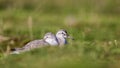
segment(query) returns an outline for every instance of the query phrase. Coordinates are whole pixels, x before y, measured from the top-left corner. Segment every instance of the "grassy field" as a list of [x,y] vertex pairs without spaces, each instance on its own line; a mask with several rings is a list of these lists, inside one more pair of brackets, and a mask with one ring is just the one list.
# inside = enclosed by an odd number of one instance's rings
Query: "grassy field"
[[[119,6],[120,2],[119,0],[99,0],[101,1],[93,0],[83,0],[85,1],[79,0],[29,0],[0,0],[0,36],[4,36],[8,39],[2,40],[0,37],[0,68],[119,68],[120,60],[120,37],[119,39],[120,33],[120,10]],[[31,40],[44,38],[43,37],[46,32],[51,32],[56,33],[57,29],[58,30],[62,28],[67,30],[70,35],[74,37],[75,40],[72,40],[68,39],[68,44],[63,47],[64,48],[54,47],[47,47],[35,49],[29,52],[26,52],[19,55],[8,55],[10,48],[21,47]]]

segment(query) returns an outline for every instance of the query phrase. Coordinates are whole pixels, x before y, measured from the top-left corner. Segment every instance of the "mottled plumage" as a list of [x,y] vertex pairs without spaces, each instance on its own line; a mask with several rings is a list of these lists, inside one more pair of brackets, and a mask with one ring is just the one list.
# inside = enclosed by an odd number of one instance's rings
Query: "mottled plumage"
[[29,50],[37,48],[44,47],[49,45],[53,46],[51,45],[58,45],[58,41],[57,43],[55,35],[50,32],[49,32],[47,33],[46,33],[43,39],[38,40],[34,40],[28,43],[23,47],[21,48],[16,48],[11,50],[13,50],[11,54],[19,54],[21,52],[29,51]]
[[13,49],[12,53],[10,54],[19,54],[21,52],[29,51],[29,50],[37,48],[44,47],[49,45],[50,46],[59,46],[57,45],[62,46],[66,44],[67,44],[67,42],[66,38],[70,38],[70,37],[67,32],[68,31],[61,29],[63,30],[59,30],[56,34],[56,36],[50,32],[46,33],[43,39],[38,40],[34,40],[28,43],[23,47],[21,48],[17,48]]

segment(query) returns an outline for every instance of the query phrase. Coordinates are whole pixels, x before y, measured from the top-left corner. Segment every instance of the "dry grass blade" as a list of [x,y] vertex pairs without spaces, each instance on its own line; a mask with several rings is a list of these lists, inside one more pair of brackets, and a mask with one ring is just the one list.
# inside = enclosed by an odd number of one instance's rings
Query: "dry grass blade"
[[33,24],[32,17],[30,15],[28,18],[28,23],[27,21],[28,25],[28,28],[31,41],[33,38],[33,32],[32,27],[33,29]]

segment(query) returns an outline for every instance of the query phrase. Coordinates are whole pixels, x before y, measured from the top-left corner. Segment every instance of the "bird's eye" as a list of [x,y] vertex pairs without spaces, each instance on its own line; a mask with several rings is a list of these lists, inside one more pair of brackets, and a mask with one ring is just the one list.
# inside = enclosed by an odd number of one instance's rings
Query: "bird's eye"
[[67,34],[63,33],[61,33],[65,36]]
[[64,34],[63,31],[62,34]]

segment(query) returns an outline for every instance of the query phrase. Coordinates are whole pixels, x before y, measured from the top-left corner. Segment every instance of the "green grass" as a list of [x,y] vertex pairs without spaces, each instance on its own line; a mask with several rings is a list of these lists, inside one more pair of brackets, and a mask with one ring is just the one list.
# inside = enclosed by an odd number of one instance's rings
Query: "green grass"
[[[119,68],[119,59],[120,49],[119,45],[120,45],[119,40],[120,42],[119,35],[120,35],[119,30],[119,23],[120,21],[118,17],[107,16],[98,14],[89,13],[85,14],[80,14],[82,13],[72,15],[73,19],[74,17],[76,21],[74,25],[65,24],[67,23],[66,21],[70,22],[69,21],[68,16],[70,15],[64,14],[48,14],[34,13],[30,14],[33,19],[32,21],[33,23],[32,27],[33,33],[32,31],[33,37],[33,39],[37,39],[42,38],[45,33],[50,31],[54,33],[61,28],[66,29],[70,35],[74,37],[76,39],[72,41],[68,39],[69,43],[69,44],[62,48],[56,47],[47,47],[33,50],[29,52],[24,53],[19,55],[6,55],[2,54],[6,51],[8,45],[9,46],[12,48],[17,47],[21,47],[25,45],[30,39],[28,24],[28,18],[29,14],[24,12],[25,11],[14,11],[14,13],[13,14],[9,16],[3,17],[3,35],[7,36],[13,39],[6,41],[2,43],[0,43],[1,47],[1,56],[0,67],[3,68],[17,68],[15,67],[22,68],[69,68],[112,68],[116,67]],[[13,43],[10,42],[13,41]],[[22,15],[23,13],[23,17]]]
[[6,68],[12,68],[10,67],[14,68],[18,67],[22,68],[20,67],[24,67],[27,68],[25,67],[35,68],[33,67],[37,68],[41,67],[46,68],[62,68],[60,67],[67,68],[73,68],[73,67],[77,68],[81,67],[86,68],[90,67],[91,68],[100,68],[104,67],[104,68],[108,67],[108,65],[109,61],[107,64],[107,61],[103,60],[102,61],[98,59],[96,59],[90,56],[89,57],[86,55],[83,56],[82,52],[80,51],[83,51],[79,48],[77,48],[73,46],[68,46],[64,48],[59,49],[61,48],[56,47],[52,47],[37,49],[30,52],[19,55],[13,55],[9,56],[5,59],[1,60],[1,67]]
[[[120,37],[119,39],[120,33],[120,21],[119,8],[116,7],[119,7],[120,2],[116,0],[115,1],[109,0],[104,1],[104,0],[98,1],[100,2],[94,0],[90,1],[86,0],[85,1],[79,0],[75,0],[73,3],[73,0],[67,1],[69,0],[55,0],[57,1],[51,0],[52,1],[45,0],[45,2],[41,0],[37,0],[25,1],[24,0],[18,1],[11,0],[10,2],[7,2],[7,0],[2,1],[2,0],[0,2],[0,35],[10,37],[10,40],[0,42],[0,68],[119,68],[120,60]],[[21,47],[31,40],[44,38],[43,37],[46,32],[51,32],[56,33],[57,30],[62,29],[60,28],[66,29],[70,35],[74,37],[75,40],[72,40],[68,39],[68,44],[63,47],[64,48],[54,47],[47,47],[35,49],[29,52],[26,52],[19,55],[8,55],[9,46],[10,48]],[[32,17],[32,21],[28,19],[30,15]],[[30,28],[30,22],[32,22],[32,26]],[[32,33],[33,37],[31,39],[31,35]]]

